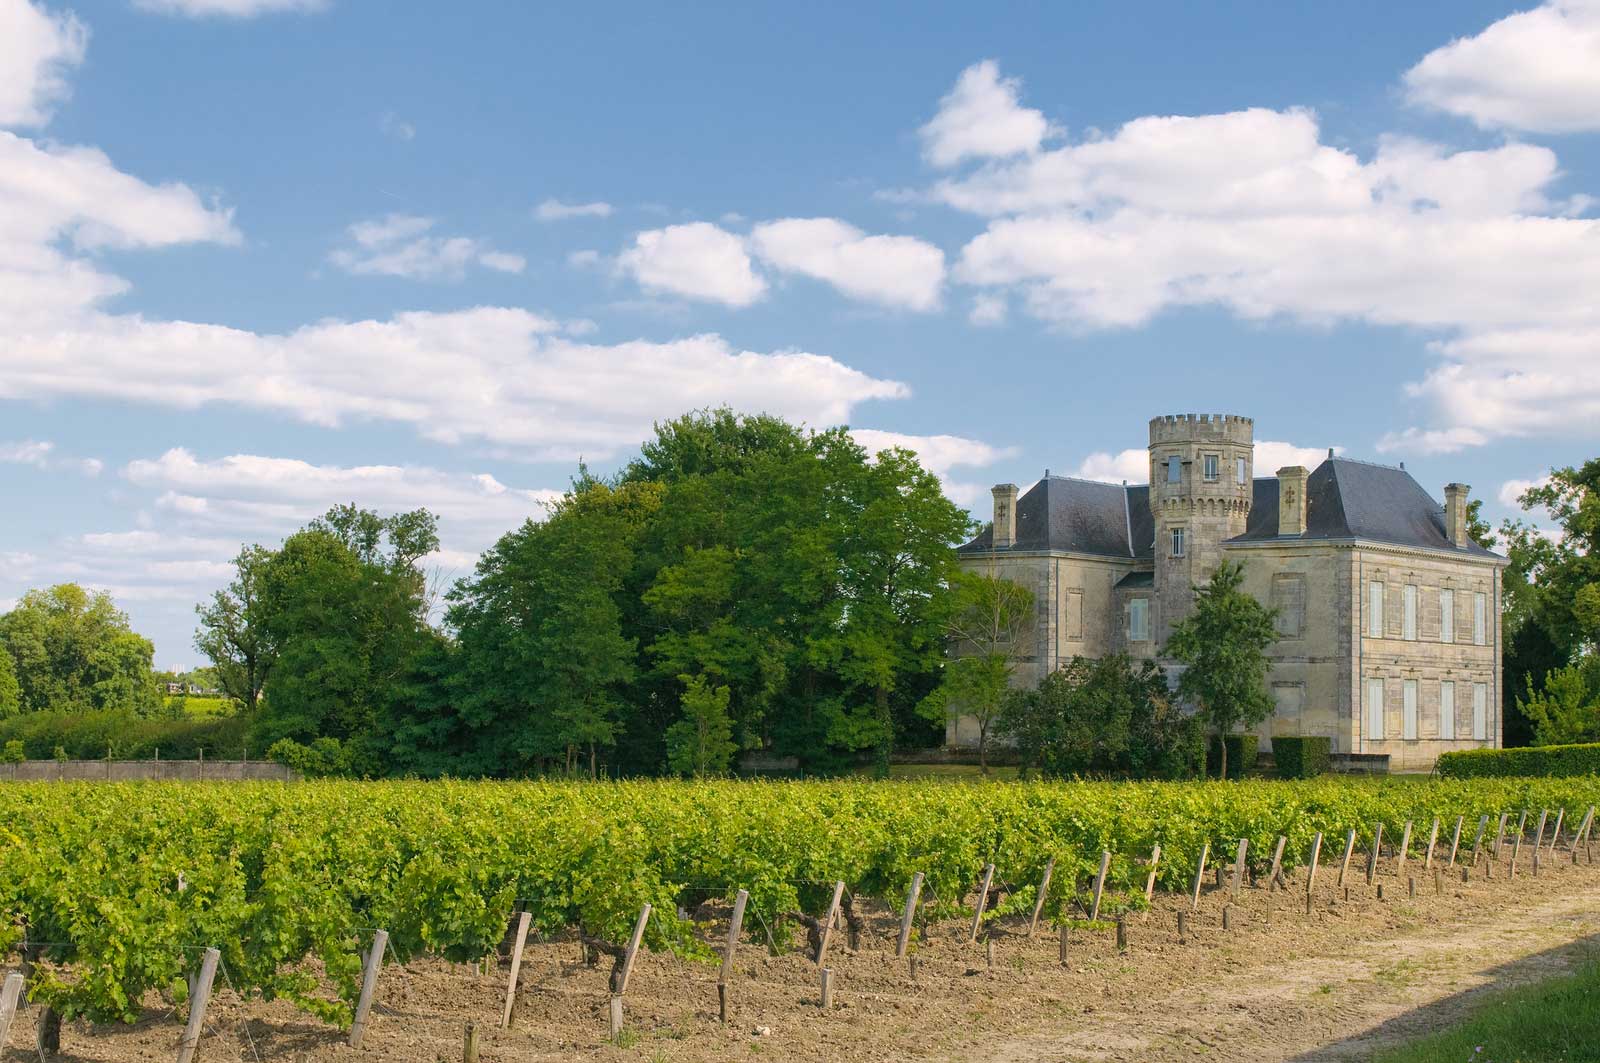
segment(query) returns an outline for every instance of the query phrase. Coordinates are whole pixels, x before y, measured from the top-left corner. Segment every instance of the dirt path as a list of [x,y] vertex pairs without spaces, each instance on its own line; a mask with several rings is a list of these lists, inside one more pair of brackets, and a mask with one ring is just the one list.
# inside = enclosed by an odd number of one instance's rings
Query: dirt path
[[[1482,986],[1512,984],[1565,968],[1581,955],[1600,953],[1600,865],[1575,866],[1565,854],[1533,878],[1525,849],[1520,873],[1512,880],[1502,859],[1491,878],[1420,875],[1415,859],[1399,875],[1387,856],[1373,886],[1353,867],[1343,889],[1325,864],[1307,915],[1303,868],[1292,873],[1286,893],[1246,886],[1233,901],[1227,888],[1209,880],[1194,913],[1187,895],[1157,894],[1152,910],[1128,916],[1129,947],[1119,951],[1109,928],[1071,930],[1068,967],[1062,968],[1053,929],[1027,939],[1025,921],[1012,916],[992,924],[993,954],[970,940],[967,919],[933,923],[914,947],[918,973],[893,955],[898,912],[877,905],[855,949],[840,935],[828,957],[835,976],[835,1007],[819,1009],[816,967],[796,950],[773,955],[759,944],[773,928],[751,923],[730,984],[731,1022],[717,1023],[716,966],[655,954],[641,955],[626,996],[627,1030],[619,1044],[605,1039],[606,969],[586,967],[572,937],[531,945],[524,961],[513,1029],[497,1029],[509,971],[429,961],[383,970],[365,1046],[351,1050],[340,1032],[282,1001],[241,1000],[222,984],[213,1002],[201,1055],[206,1062],[267,1060],[429,1063],[461,1059],[464,1026],[478,1025],[483,1063],[572,1060],[708,1063],[747,1058],[798,1063],[919,1060],[959,1063],[1161,1063],[1172,1060],[1343,1060],[1364,1058],[1376,1045],[1447,1024]],[[171,1007],[152,993],[144,1020],[132,1026],[65,1025],[60,1059],[69,1063],[125,1063],[172,1058],[180,1024]],[[21,1013],[0,1061],[31,1061],[37,1007]],[[701,911],[707,941],[721,941],[724,915],[714,908]],[[1189,919],[1186,937],[1176,934],[1179,910]]]

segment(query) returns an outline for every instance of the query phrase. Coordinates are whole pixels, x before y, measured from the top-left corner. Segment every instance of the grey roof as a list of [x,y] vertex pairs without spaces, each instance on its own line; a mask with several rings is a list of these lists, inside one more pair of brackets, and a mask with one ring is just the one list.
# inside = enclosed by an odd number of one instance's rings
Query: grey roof
[[[1312,471],[1307,482],[1307,531],[1297,539],[1359,539],[1429,549],[1444,550],[1485,557],[1498,556],[1473,542],[1460,551],[1447,539],[1443,507],[1404,469],[1343,458],[1329,458]],[[1258,479],[1254,481],[1253,502],[1245,533],[1231,541],[1237,542],[1285,539],[1278,532],[1279,510],[1278,480]]]
[[1119,589],[1128,588],[1143,588],[1154,587],[1154,571],[1138,571],[1128,573],[1119,580],[1114,586]]
[[[1041,480],[1018,498],[1016,540],[1010,549],[1020,551],[1056,550],[1127,559],[1147,559],[1153,555],[1153,517],[1149,510],[1147,485],[1128,486],[1052,475]],[[959,548],[960,552],[978,552],[991,550],[992,528],[986,527],[972,541]]]
[[[1458,552],[1445,535],[1443,507],[1403,469],[1343,458],[1328,458],[1310,474],[1307,487],[1307,531],[1297,539],[1358,539],[1487,557],[1496,556],[1475,543]],[[1154,526],[1147,485],[1119,485],[1052,475],[1039,481],[1018,499],[1016,551],[1052,550],[1147,561],[1153,557]],[[1230,542],[1279,541],[1279,481],[1271,477],[1253,479],[1252,506],[1245,533]],[[959,548],[961,553],[989,552],[993,530],[986,526],[973,540]]]

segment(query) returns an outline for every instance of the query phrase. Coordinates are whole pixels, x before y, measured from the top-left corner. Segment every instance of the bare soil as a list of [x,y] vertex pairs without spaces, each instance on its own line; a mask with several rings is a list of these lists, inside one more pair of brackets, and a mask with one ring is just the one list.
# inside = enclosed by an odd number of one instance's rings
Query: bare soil
[[[219,976],[199,1060],[433,1061],[462,1059],[466,1023],[477,1024],[483,1061],[643,1060],[691,1063],[750,1058],[786,1061],[967,1060],[1001,1063],[1028,1061],[1348,1060],[1454,1021],[1486,987],[1516,984],[1556,973],[1600,952],[1600,867],[1560,854],[1534,877],[1526,847],[1513,880],[1503,858],[1485,879],[1487,856],[1465,885],[1458,867],[1437,880],[1413,858],[1397,878],[1393,858],[1385,858],[1373,887],[1354,863],[1341,890],[1336,860],[1320,868],[1310,916],[1306,912],[1305,868],[1295,870],[1285,891],[1243,886],[1222,929],[1229,891],[1210,878],[1181,940],[1175,918],[1190,907],[1188,895],[1157,894],[1151,911],[1128,916],[1128,949],[1119,951],[1111,925],[1069,930],[1068,967],[1061,967],[1054,926],[1027,940],[1025,919],[999,919],[992,925],[993,965],[963,919],[933,923],[913,950],[919,970],[894,957],[897,913],[874,909],[856,950],[836,931],[827,960],[834,972],[833,1007],[819,1008],[819,977],[798,931],[791,951],[772,955],[760,922],[749,923],[730,984],[730,1022],[719,1024],[715,965],[641,954],[627,991],[625,1035],[614,1043],[607,1039],[608,967],[587,967],[575,938],[530,944],[525,953],[513,1027],[498,1029],[510,971],[431,961],[383,969],[363,1048],[351,1049],[342,1033],[282,1002],[240,1001]],[[60,1061],[107,1063],[174,1058],[181,1018],[153,998],[146,1016],[134,1026],[64,1025]],[[20,1014],[0,1060],[39,1060],[33,1048],[38,1007]],[[714,922],[705,929],[708,942],[727,933]]]

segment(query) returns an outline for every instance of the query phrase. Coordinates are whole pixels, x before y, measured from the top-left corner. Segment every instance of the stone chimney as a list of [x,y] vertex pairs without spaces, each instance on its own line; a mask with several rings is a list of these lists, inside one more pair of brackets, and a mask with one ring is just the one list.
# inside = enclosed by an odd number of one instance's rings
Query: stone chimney
[[1307,510],[1306,490],[1309,473],[1304,466],[1291,466],[1278,469],[1277,474],[1279,485],[1279,513],[1278,536],[1301,536],[1306,532]]
[[1016,506],[1018,495],[1018,486],[1008,483],[995,485],[992,489],[993,501],[993,523],[992,546],[996,548],[1008,548],[1014,544],[1016,539]]
[[1466,549],[1470,542],[1467,529],[1467,509],[1470,486],[1459,483],[1450,483],[1445,486],[1445,527],[1447,536],[1453,545],[1459,549]]

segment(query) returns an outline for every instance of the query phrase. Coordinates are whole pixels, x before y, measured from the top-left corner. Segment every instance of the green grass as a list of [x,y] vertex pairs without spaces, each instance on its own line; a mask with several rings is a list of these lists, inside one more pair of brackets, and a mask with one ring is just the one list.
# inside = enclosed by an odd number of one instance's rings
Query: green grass
[[[230,699],[223,697],[207,697],[185,696],[183,700],[184,716],[193,719],[204,719],[233,716],[237,711],[238,705]],[[179,698],[169,697],[166,704],[170,707]]]
[[1590,962],[1575,974],[1489,995],[1456,1029],[1417,1040],[1374,1057],[1373,1063],[1593,1063],[1600,1060],[1600,961]]

